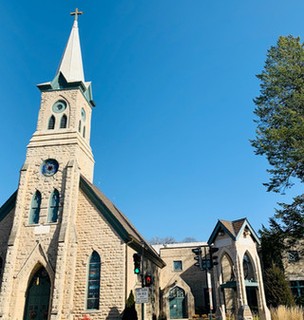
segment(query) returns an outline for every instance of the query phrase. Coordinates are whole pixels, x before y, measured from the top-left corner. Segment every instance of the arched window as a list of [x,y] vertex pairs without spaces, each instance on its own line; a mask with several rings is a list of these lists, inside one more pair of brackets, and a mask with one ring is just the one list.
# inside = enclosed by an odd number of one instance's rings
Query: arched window
[[55,189],[52,193],[50,197],[49,204],[48,221],[49,222],[57,222],[58,216],[59,206],[60,198],[59,193],[57,189]]
[[244,279],[247,280],[251,280],[251,281],[255,279],[254,270],[251,259],[247,253],[246,252],[243,258],[243,265]]
[[31,204],[30,214],[29,215],[29,224],[38,224],[39,220],[40,211],[41,199],[41,193],[37,190],[33,196]]
[[79,122],[78,131],[81,132],[81,119]]
[[60,124],[60,128],[66,128],[67,126],[67,117],[64,113],[63,116],[61,118]]
[[85,132],[86,127],[84,125],[83,130],[83,138],[85,138],[85,136],[86,130]]
[[52,115],[49,120],[48,127],[48,129],[54,129],[55,127],[55,119],[54,115]]
[[221,264],[222,278],[223,282],[235,281],[235,276],[234,272],[233,263],[230,257],[226,252],[221,259]]
[[99,309],[100,284],[100,266],[101,262],[99,254],[95,251],[94,250],[90,258],[89,263],[87,291],[87,309]]

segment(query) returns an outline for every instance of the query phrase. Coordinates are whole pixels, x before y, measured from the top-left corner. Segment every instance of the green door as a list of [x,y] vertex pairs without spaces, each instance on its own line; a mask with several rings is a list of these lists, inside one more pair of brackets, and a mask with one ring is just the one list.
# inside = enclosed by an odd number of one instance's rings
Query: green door
[[26,301],[24,315],[24,320],[48,320],[48,314],[50,295],[50,279],[47,272],[44,268],[40,268],[33,276],[28,288],[27,291]]
[[171,289],[169,293],[169,301],[170,315],[170,319],[181,319],[186,317],[185,302],[185,294],[184,290],[178,287],[174,287],[176,288]]

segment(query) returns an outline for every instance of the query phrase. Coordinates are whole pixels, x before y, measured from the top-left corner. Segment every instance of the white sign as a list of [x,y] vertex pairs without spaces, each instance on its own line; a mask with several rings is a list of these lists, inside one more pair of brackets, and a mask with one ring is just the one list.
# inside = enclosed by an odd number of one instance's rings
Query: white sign
[[35,226],[34,229],[34,233],[37,234],[46,234],[50,232],[50,226],[38,225],[40,226]]
[[149,288],[137,288],[139,289],[135,289],[135,297],[136,301],[134,301],[138,304],[147,303],[149,302]]

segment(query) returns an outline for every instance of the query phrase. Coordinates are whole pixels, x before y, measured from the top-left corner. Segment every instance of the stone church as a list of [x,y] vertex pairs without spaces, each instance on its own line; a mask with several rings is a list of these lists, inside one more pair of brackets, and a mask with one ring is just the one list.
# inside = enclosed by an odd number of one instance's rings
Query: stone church
[[[194,315],[212,311],[217,313],[217,319],[225,320],[229,313],[241,319],[253,319],[249,309],[256,311],[262,320],[269,320],[270,316],[265,301],[260,263],[257,250],[259,239],[246,219],[229,222],[219,221],[207,242],[169,245],[156,248],[150,246],[128,220],[93,183],[94,160],[90,144],[91,119],[95,104],[92,97],[92,87],[90,82],[85,81],[82,60],[78,27],[78,17],[81,13],[76,8],[74,23],[60,64],[53,80],[38,85],[41,95],[41,102],[36,129],[27,147],[26,158],[20,172],[18,189],[0,208],[0,320],[109,320],[120,319],[128,297],[143,285],[143,275],[147,274],[154,283],[146,289],[149,299],[147,304],[137,304],[138,319],[169,319],[190,318]],[[198,247],[207,250],[213,245],[218,248],[218,265],[212,269],[196,268],[192,250]],[[140,256],[139,272],[135,272],[134,262]],[[212,277],[212,285],[206,281],[206,276]],[[201,257],[207,262],[206,251]]]
[[[85,80],[83,69],[78,27],[78,15],[82,13],[76,10],[74,23],[58,70],[53,80],[38,85],[41,95],[41,102],[36,129],[27,147],[26,158],[21,170],[18,190],[0,207],[0,320],[29,320],[114,319],[118,319],[123,310],[130,292],[141,286],[140,276],[134,274],[133,254],[138,252],[142,258],[142,268],[154,276],[157,288],[158,272],[165,264],[153,248],[146,243],[142,237],[127,219],[93,184],[94,160],[90,144],[91,120],[94,105],[91,83]],[[156,291],[154,297],[144,310],[147,315],[158,314],[159,302]]]

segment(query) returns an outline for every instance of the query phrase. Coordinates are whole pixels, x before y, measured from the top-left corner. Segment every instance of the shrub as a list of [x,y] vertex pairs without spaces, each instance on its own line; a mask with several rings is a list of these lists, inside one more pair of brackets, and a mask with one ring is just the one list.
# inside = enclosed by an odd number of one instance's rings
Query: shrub
[[135,303],[134,296],[132,290],[131,291],[127,300],[125,308],[123,312],[122,320],[138,320],[137,313],[135,307]]
[[291,307],[279,306],[279,307],[275,309],[271,309],[271,314],[272,320],[304,320],[304,311],[302,307]]

